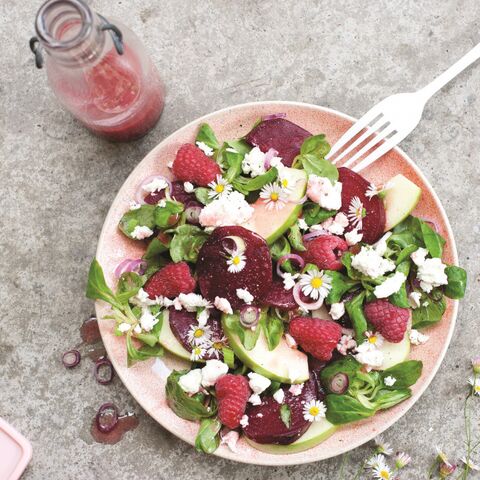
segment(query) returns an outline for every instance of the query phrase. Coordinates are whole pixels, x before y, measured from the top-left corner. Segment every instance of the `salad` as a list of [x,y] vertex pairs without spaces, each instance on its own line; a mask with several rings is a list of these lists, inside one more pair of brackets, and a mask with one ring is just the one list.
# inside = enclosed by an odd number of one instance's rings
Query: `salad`
[[408,359],[411,345],[420,348],[429,339],[424,329],[440,322],[448,300],[463,298],[467,273],[459,266],[443,264],[442,255],[445,242],[432,223],[411,215],[421,197],[421,188],[400,174],[379,187],[348,168],[339,168],[325,159],[330,147],[324,134],[314,135],[286,119],[284,114],[273,114],[259,120],[244,138],[220,142],[210,126],[202,123],[194,143],[182,145],[170,165],[171,178],[155,175],[144,179],[118,225],[125,236],[146,246],[143,258],[123,260],[114,271],[118,279],[115,292],[108,287],[100,264],[94,259],[89,272],[87,297],[110,303],[115,335],[125,337],[128,365],[168,354],[189,361],[188,369],[170,372],[164,392],[169,406],[180,418],[199,423],[196,449],[212,454],[222,442],[234,451],[240,434],[255,448],[272,453],[290,453],[305,450],[322,442],[341,425],[368,418],[411,397],[411,388],[422,375],[422,362]]

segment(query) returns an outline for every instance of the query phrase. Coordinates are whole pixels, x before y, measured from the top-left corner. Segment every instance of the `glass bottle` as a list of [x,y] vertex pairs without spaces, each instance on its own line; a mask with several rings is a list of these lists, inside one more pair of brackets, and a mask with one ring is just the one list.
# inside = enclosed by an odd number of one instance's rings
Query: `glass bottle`
[[35,54],[37,67],[46,67],[49,84],[59,101],[82,123],[94,133],[114,141],[129,141],[143,136],[157,123],[164,106],[164,87],[159,75],[140,41],[132,31],[117,21],[114,25],[95,12],[82,0],[47,0],[38,11],[35,23],[37,37],[32,38],[30,45]]

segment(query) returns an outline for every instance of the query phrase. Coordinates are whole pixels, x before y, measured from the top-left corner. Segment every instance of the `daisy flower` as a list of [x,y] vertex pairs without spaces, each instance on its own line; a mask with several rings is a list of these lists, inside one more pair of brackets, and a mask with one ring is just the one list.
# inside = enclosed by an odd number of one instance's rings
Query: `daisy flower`
[[328,294],[331,288],[331,280],[330,276],[321,271],[313,270],[306,273],[300,275],[299,283],[302,288],[302,292],[306,295],[311,297],[312,299],[317,300],[320,298],[325,298]]
[[214,357],[217,359],[219,359],[223,348],[227,346],[227,338],[224,336],[219,339],[212,339],[208,349],[207,353],[209,357]]
[[393,475],[391,470],[389,466],[385,464],[381,465],[380,465],[375,468],[373,468],[373,474],[374,478],[384,480],[389,480],[393,479]]
[[341,338],[336,348],[337,348],[338,352],[342,354],[343,355],[347,355],[348,351],[356,348],[357,344],[355,340],[353,339],[351,335],[347,335],[343,334]]
[[246,262],[246,258],[243,251],[239,249],[229,251],[229,256],[227,260],[228,272],[233,273],[237,273],[241,271],[245,268]]
[[191,361],[197,361],[201,359],[205,356],[206,352],[205,348],[203,346],[197,345],[195,346],[194,346],[191,353],[190,358]]
[[380,454],[376,454],[367,461],[366,464],[367,468],[374,469],[383,467],[386,463],[386,460],[384,455]]
[[304,405],[303,412],[304,419],[310,422],[318,421],[325,416],[326,412],[326,408],[323,402],[316,400],[311,400]]
[[227,182],[221,175],[217,175],[216,180],[209,183],[208,186],[212,190],[208,192],[208,197],[213,199],[218,198],[224,195],[228,195],[232,190],[232,185]]
[[396,469],[401,469],[408,465],[411,461],[411,457],[406,453],[404,452],[400,452],[395,455],[394,461],[395,459],[395,465]]
[[348,212],[347,217],[354,227],[361,229],[362,227],[362,221],[366,214],[366,211],[363,204],[358,196],[354,196],[351,200],[350,204],[348,208]]
[[275,209],[277,211],[282,209],[288,201],[286,193],[281,186],[277,184],[270,183],[267,184],[261,189],[260,196],[264,201],[266,205],[267,210]]
[[379,453],[389,456],[393,453],[393,450],[388,442],[385,442],[383,437],[384,436],[380,435],[374,439],[376,446],[376,452]]
[[468,460],[468,462],[465,456],[460,459],[462,463],[469,467],[472,470],[476,471],[480,471],[480,465],[476,464],[471,460]]
[[365,196],[370,199],[379,194],[379,189],[372,183],[371,182],[368,188],[365,193]]
[[468,384],[472,386],[472,388],[474,395],[479,396],[480,396],[480,378],[472,377],[470,377],[468,381]]
[[211,329],[208,325],[191,325],[191,326],[187,334],[188,341],[195,345],[201,345],[210,340],[212,334]]
[[294,187],[296,182],[292,181],[292,180],[287,169],[279,169],[279,173],[278,178],[279,183],[284,192],[289,193],[291,192]]
[[367,341],[372,345],[379,348],[383,345],[384,339],[384,337],[378,332],[367,331],[365,334],[367,338]]
[[471,362],[473,370],[476,373],[480,373],[480,357],[476,357],[472,359]]

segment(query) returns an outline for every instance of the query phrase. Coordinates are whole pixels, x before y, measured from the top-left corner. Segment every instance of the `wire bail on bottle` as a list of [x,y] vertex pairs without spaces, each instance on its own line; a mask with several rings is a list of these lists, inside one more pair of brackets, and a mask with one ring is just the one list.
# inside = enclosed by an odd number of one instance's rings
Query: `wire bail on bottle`
[[[111,23],[103,16],[99,15],[99,17],[103,23],[100,27],[102,31],[109,31],[114,45],[116,50],[119,55],[123,55],[124,51],[123,36],[121,31],[116,25]],[[44,61],[39,40],[37,36],[32,36],[29,42],[29,46],[31,51],[34,55],[36,68],[40,69],[43,67]]]

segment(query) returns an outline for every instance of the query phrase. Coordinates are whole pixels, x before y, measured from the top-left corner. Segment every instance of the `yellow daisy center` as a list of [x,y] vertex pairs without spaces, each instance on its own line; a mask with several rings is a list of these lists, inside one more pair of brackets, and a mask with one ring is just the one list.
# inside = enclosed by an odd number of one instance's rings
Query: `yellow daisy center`
[[203,329],[196,329],[194,333],[194,337],[197,338],[203,337],[204,333]]
[[370,343],[375,344],[377,341],[377,336],[375,335],[373,335],[369,337],[368,340]]
[[316,406],[311,406],[309,410],[309,414],[314,417],[318,416],[320,412],[319,408]]
[[476,392],[480,392],[480,385],[476,385],[475,384],[474,389]]
[[225,188],[224,185],[220,184],[218,184],[215,186],[215,190],[217,193],[221,193],[223,192]]
[[323,284],[323,280],[321,278],[317,277],[316,277],[312,279],[310,283],[313,288],[316,289],[320,288]]
[[194,355],[200,355],[201,351],[201,348],[199,347],[195,347],[193,350]]
[[278,193],[274,192],[272,192],[270,196],[271,200],[274,201],[278,201],[279,197]]
[[223,346],[222,342],[214,342],[212,345],[212,347],[216,350],[220,350],[224,347]]
[[288,186],[288,179],[283,179],[281,182],[281,183],[284,188]]
[[234,265],[238,265],[241,261],[240,257],[238,256],[234,256],[232,259],[232,264]]
[[390,474],[389,472],[385,470],[382,470],[379,472],[380,478],[387,480],[390,479]]

